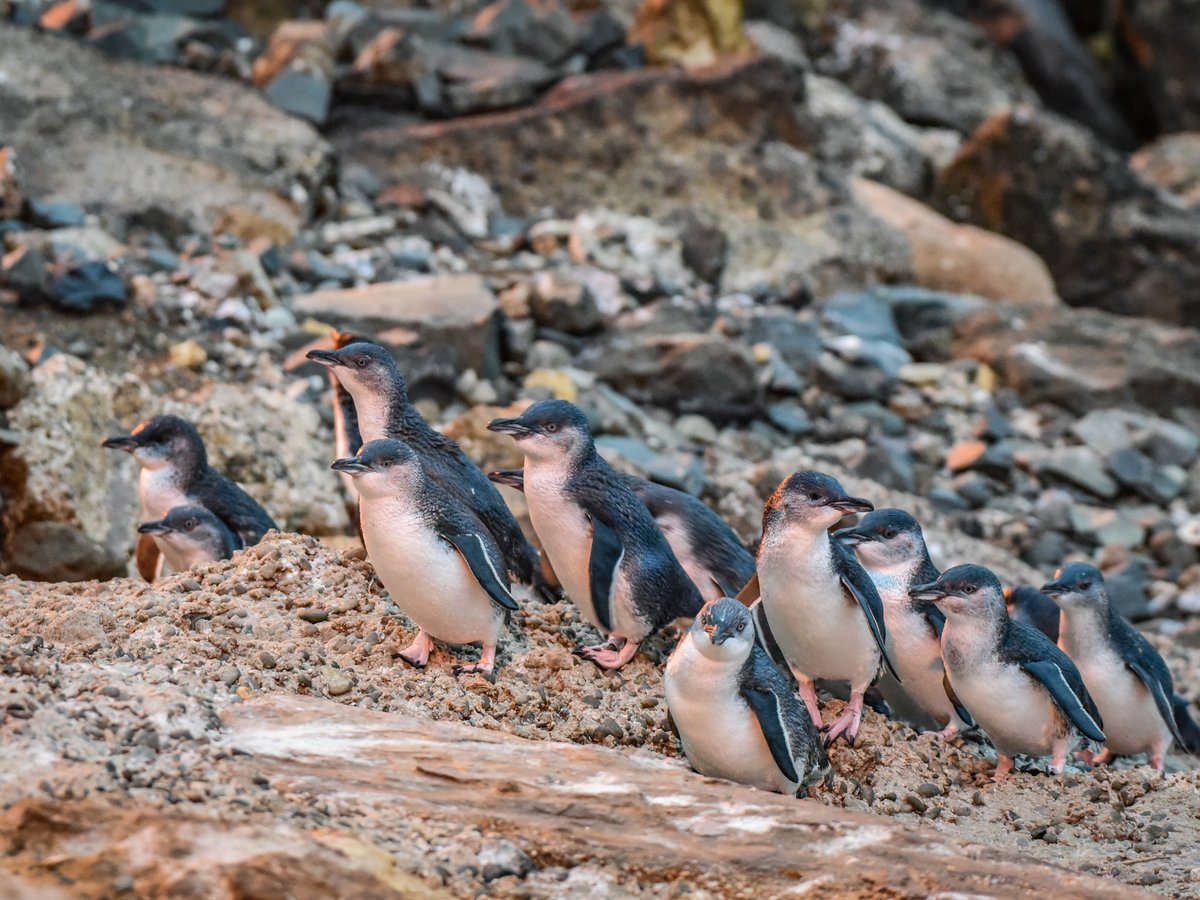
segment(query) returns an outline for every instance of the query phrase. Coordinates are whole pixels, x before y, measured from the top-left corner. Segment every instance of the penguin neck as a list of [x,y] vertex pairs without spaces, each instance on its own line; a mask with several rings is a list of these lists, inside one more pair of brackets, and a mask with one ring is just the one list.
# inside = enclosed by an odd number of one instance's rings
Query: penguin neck
[[1072,657],[1092,655],[1106,643],[1108,638],[1110,612],[1108,608],[1076,607],[1060,611],[1058,644]]
[[922,566],[922,559],[899,561],[876,567],[866,568],[881,597],[885,604],[914,609],[920,605],[910,599],[908,592],[914,581],[915,574]]
[[794,560],[805,560],[806,567],[833,570],[832,544],[827,528],[801,522],[784,520],[772,523],[764,533],[759,550],[760,559],[781,553]]
[[392,384],[382,391],[360,390],[356,395],[352,392],[361,440],[364,444],[389,437],[403,437],[409,433],[414,419],[427,426],[410,403],[406,388],[398,384]]
[[1009,623],[1007,615],[997,616],[990,611],[966,615],[947,615],[942,637],[943,654],[960,659],[965,657],[976,659],[993,656],[1003,642]]

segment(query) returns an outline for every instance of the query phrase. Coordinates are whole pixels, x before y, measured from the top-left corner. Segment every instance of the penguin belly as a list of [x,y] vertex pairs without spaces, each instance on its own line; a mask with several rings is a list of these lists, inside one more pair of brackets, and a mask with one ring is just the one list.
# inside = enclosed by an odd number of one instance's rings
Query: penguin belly
[[967,671],[950,669],[950,679],[953,689],[963,705],[1001,753],[1008,755],[1046,756],[1052,754],[1054,741],[1068,730],[1064,718],[1046,690],[1038,680],[1017,666],[993,660],[973,665]]
[[928,620],[921,614],[884,598],[885,620],[888,646],[902,683],[899,687],[928,715],[941,727],[946,726],[956,714],[943,686],[944,670],[938,640],[931,630]]
[[154,537],[155,543],[158,547],[171,573],[183,572],[202,562],[211,562],[213,557],[201,546],[188,542],[171,542],[158,537]]
[[803,547],[792,547],[760,558],[759,581],[764,613],[781,650],[793,669],[808,678],[848,681],[854,690],[865,690],[875,678],[880,666],[880,655],[864,613],[855,601],[847,596],[828,559],[810,558]]
[[697,650],[689,636],[685,636],[667,663],[664,676],[664,690],[671,715],[678,730],[685,754],[691,765],[700,774],[746,784],[764,790],[794,795],[800,786],[782,775],[771,753],[756,716],[737,691],[737,665],[708,659]]
[[1171,746],[1173,739],[1170,729],[1159,713],[1153,698],[1143,683],[1111,649],[1089,655],[1085,661],[1074,660],[1103,720],[1103,729],[1106,739],[1105,746],[1115,755],[1131,755],[1148,752],[1156,742],[1165,749]]
[[394,601],[411,621],[432,638],[449,643],[497,643],[504,621],[503,613],[478,582],[458,551],[418,517],[398,508],[399,504],[364,501],[362,514],[364,544],[373,567]]
[[172,509],[182,506],[197,505],[178,485],[178,474],[171,466],[155,469],[143,468],[139,476],[139,491],[144,517],[148,520],[163,519]]

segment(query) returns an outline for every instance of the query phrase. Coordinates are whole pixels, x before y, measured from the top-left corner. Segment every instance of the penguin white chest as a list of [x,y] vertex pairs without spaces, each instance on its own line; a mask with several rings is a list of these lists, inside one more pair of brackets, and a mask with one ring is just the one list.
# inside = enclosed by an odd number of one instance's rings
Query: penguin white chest
[[193,502],[179,486],[178,474],[174,468],[169,466],[155,469],[142,468],[139,477],[139,490],[144,516],[149,520],[162,519],[172,509],[182,506],[192,505]]
[[764,611],[780,648],[791,665],[808,678],[849,681],[853,690],[865,690],[875,678],[880,664],[880,655],[865,615],[853,598],[849,598],[835,569],[828,537],[823,533],[815,538],[794,531],[770,536],[760,550],[758,570],[760,590]]
[[204,546],[182,538],[168,540],[158,537],[153,537],[171,572],[177,573],[186,571],[200,563],[213,561],[214,557]]
[[744,783],[764,790],[794,794],[800,785],[785,778],[774,759],[755,714],[739,694],[737,681],[739,664],[709,659],[699,652],[688,633],[680,642],[669,659],[664,672],[664,691],[671,716],[678,730],[685,754],[695,770],[704,775]]
[[362,498],[361,505],[364,544],[373,567],[394,601],[412,622],[435,639],[451,643],[496,642],[503,626],[503,613],[477,581],[469,567],[455,548],[440,538],[433,528],[403,502],[392,498]]
[[[672,512],[654,519],[681,566],[700,593],[705,602],[722,598],[725,594],[717,584],[711,568],[697,557],[693,550],[688,530],[681,519]],[[742,585],[728,585],[731,591],[737,591]]]
[[1153,698],[1144,684],[1108,646],[1091,647],[1087,656],[1073,657],[1100,714],[1106,739],[1105,746],[1115,755],[1131,755],[1149,751],[1155,743],[1164,748],[1169,747],[1173,740],[1169,727],[1159,713]]
[[600,621],[596,614],[590,587],[591,525],[585,513],[565,491],[570,472],[566,467],[527,461],[525,468],[525,491],[531,521],[542,547],[567,594],[578,607],[584,619],[594,627],[601,628]]
[[943,686],[944,666],[941,658],[939,641],[928,620],[921,612],[912,608],[907,593],[907,580],[880,578],[873,572],[872,577],[883,603],[888,649],[902,682],[901,688],[928,714],[944,726],[956,715]]

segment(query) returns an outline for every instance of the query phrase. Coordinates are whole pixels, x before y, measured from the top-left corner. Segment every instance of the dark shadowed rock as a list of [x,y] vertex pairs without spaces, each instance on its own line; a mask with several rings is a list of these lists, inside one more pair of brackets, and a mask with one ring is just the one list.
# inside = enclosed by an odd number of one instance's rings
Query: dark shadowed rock
[[25,193],[46,201],[65,200],[121,216],[162,209],[206,231],[222,207],[245,206],[294,230],[314,210],[317,192],[332,170],[329,147],[311,127],[276,111],[251,90],[230,80],[169,68],[153,70],[106,57],[66,39],[0,25],[0,53],[7,77],[0,82],[0,109],[4,109],[5,139],[16,149]]
[[467,41],[481,45],[497,53],[513,56],[527,56],[552,65],[561,63],[581,45],[585,36],[583,27],[560,0],[496,0],[477,14],[464,37]]
[[1140,0],[1135,4],[1121,4],[1117,32],[1127,51],[1136,60],[1144,87],[1152,108],[1153,122],[1157,129],[1166,133],[1200,129],[1200,83],[1195,76],[1197,46],[1200,47],[1200,17],[1194,4],[1185,0]]
[[996,115],[978,129],[951,164],[939,173],[936,193],[939,206],[955,218],[964,219],[1013,237],[1039,253],[1053,272],[1061,298],[1075,306],[1092,306],[1131,316],[1149,316],[1181,324],[1200,325],[1200,305],[1193,301],[1194,284],[1200,283],[1200,214],[1187,210],[1133,173],[1120,154],[1098,142],[1087,129],[1050,113],[1024,108]]
[[1097,61],[1080,40],[1058,0],[952,0],[947,4],[985,31],[1000,45],[1009,49],[1020,63],[1026,77],[1048,108],[1089,127],[1110,144],[1127,149],[1137,144],[1133,129],[1116,104],[1109,84]]
[[1138,449],[1128,448],[1116,452],[1108,460],[1109,467],[1115,477],[1126,487],[1153,502],[1164,505],[1180,493],[1186,482],[1186,472],[1177,466],[1161,467]]
[[20,355],[0,344],[0,410],[14,406],[28,391],[30,387],[30,380],[28,367]]
[[50,284],[48,292],[54,304],[65,311],[83,313],[91,312],[105,304],[123,304],[127,299],[127,290],[119,274],[104,261],[98,260],[83,263],[68,270]]
[[306,61],[293,61],[263,89],[263,96],[275,106],[284,111],[319,125],[327,120],[332,94],[332,84],[330,72],[318,62]]
[[38,244],[31,242],[13,248],[0,257],[0,287],[14,292],[19,300],[31,302],[41,299],[46,293],[49,285],[49,278],[44,254]]
[[594,294],[587,284],[564,273],[543,272],[534,282],[529,301],[531,311],[538,324],[573,335],[582,335],[595,331],[602,325],[603,319]]
[[716,422],[750,419],[760,411],[762,400],[754,359],[747,347],[713,334],[683,334],[668,336],[618,334],[586,350],[580,357],[580,363],[634,401],[668,408],[678,412],[699,413]]
[[127,558],[114,556],[71,524],[50,521],[29,523],[20,528],[9,543],[8,559],[1,565],[10,572],[26,579],[45,581],[81,581],[91,579],[108,579],[125,573]]

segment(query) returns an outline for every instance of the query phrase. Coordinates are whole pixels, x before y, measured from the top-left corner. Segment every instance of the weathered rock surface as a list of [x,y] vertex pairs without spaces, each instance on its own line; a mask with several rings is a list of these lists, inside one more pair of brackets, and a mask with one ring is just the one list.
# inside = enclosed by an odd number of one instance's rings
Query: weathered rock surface
[[1041,255],[1055,277],[1059,294],[1070,305],[1095,307],[1130,316],[1148,316],[1185,325],[1200,325],[1200,308],[1192,288],[1200,279],[1200,212],[1186,209],[1137,176],[1117,152],[1097,142],[1086,129],[1049,113],[1026,108],[996,115],[975,132],[952,163],[937,175],[937,205],[950,215],[1011,236]]
[[0,107],[5,110],[5,140],[16,150],[26,195],[42,198],[70,200],[117,215],[139,215],[155,210],[207,231],[220,207],[245,206],[294,230],[315,210],[319,189],[331,172],[330,148],[311,127],[274,110],[255,93],[231,81],[168,68],[155,70],[153,79],[142,66],[109,58],[68,40],[0,24],[0,58],[4,59],[6,77],[0,81]]
[[1200,207],[1200,130],[1162,136],[1141,149],[1131,157],[1130,164],[1142,177],[1177,194],[1191,207]]

